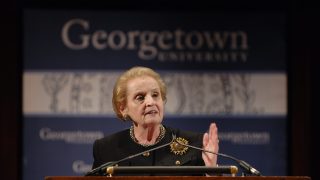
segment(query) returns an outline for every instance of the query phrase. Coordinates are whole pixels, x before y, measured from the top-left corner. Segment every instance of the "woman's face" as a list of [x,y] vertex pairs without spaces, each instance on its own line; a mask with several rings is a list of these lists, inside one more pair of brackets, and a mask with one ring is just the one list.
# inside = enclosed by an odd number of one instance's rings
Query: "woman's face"
[[144,126],[144,127],[152,125],[160,124],[163,118],[164,104],[163,100],[161,96],[160,88],[156,80],[151,77],[147,76],[143,76],[141,77],[135,78],[128,81],[127,86],[127,103],[121,111],[124,115],[125,114],[129,115],[132,120],[140,126]]

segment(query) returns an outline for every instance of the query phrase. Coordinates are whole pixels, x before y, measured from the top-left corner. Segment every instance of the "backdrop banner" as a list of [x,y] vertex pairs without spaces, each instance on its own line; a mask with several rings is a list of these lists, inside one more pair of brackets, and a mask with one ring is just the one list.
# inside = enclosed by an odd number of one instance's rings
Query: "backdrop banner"
[[[205,133],[211,122],[216,122],[219,129],[220,151],[246,161],[258,169],[264,175],[287,175],[287,79],[285,55],[286,50],[285,37],[285,17],[281,14],[265,14],[261,13],[247,14],[232,14],[137,12],[123,12],[47,10],[24,10],[24,31],[23,57],[24,61],[23,76],[23,180],[43,180],[44,176],[81,176],[90,170],[93,162],[92,145],[95,140],[117,131],[127,128],[132,124],[122,122],[116,118],[112,109],[111,99],[113,86],[118,76],[126,70],[134,66],[146,66],[154,69],[161,74],[168,87],[168,100],[165,106],[164,124],[173,127]],[[233,161],[221,157],[217,160],[219,164],[236,165]]]

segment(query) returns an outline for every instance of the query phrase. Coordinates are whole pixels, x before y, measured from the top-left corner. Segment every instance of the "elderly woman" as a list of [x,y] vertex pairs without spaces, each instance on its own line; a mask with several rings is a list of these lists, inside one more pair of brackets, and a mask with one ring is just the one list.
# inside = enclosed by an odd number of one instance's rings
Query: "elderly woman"
[[[180,142],[203,148],[210,151],[217,153],[219,148],[218,143],[218,137],[216,123],[210,125],[208,133],[201,134],[172,128],[166,126],[162,124],[164,113],[164,105],[166,101],[166,86],[159,74],[149,68],[143,67],[133,67],[121,75],[114,86],[113,93],[113,97],[112,101],[114,110],[118,118],[132,123],[131,128],[124,130],[95,141],[93,148],[93,154],[94,158],[93,169],[107,162],[116,161],[137,153],[145,151],[149,149],[169,143],[172,139],[172,134],[174,134]],[[203,152],[183,146],[178,148],[172,145],[149,152],[137,157],[129,159],[118,164],[120,166],[173,166],[177,165],[198,166],[211,166],[213,167],[217,165],[217,156],[213,154]]]

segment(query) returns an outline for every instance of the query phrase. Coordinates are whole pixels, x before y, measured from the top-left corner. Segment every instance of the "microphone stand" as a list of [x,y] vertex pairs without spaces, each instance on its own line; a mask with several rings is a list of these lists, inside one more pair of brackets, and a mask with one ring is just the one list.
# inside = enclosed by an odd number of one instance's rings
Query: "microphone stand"
[[178,141],[173,142],[176,143],[180,145],[188,147],[199,150],[205,152],[217,155],[234,160],[236,162],[237,162],[244,172],[243,176],[244,175],[262,176],[261,175],[261,173],[246,162],[242,160],[241,160],[229,155],[221,153],[217,153],[210,151],[194,146],[186,144],[184,144]]

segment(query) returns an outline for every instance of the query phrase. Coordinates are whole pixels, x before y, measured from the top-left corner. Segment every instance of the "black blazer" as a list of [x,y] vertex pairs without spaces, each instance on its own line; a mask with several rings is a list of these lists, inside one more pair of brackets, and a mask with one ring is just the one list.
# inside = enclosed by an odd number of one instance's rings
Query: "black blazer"
[[[124,130],[95,141],[93,147],[93,156],[94,158],[93,169],[98,167],[106,162],[117,161],[131,155],[136,154],[161,145],[168,143],[172,140],[172,134],[175,134],[177,138],[179,137],[183,138],[188,141],[188,144],[199,147],[202,147],[202,142],[203,134],[175,129],[165,126],[166,132],[164,137],[158,144],[148,147],[144,147],[138,144],[131,139],[129,129]],[[117,165],[122,166],[174,166],[178,165],[183,166],[183,165],[192,166],[203,166],[205,165],[202,159],[202,155],[201,151],[189,148],[186,151],[183,155],[173,153],[169,145],[160,149],[153,151],[148,155],[143,155],[132,158],[132,159],[121,162]]]

